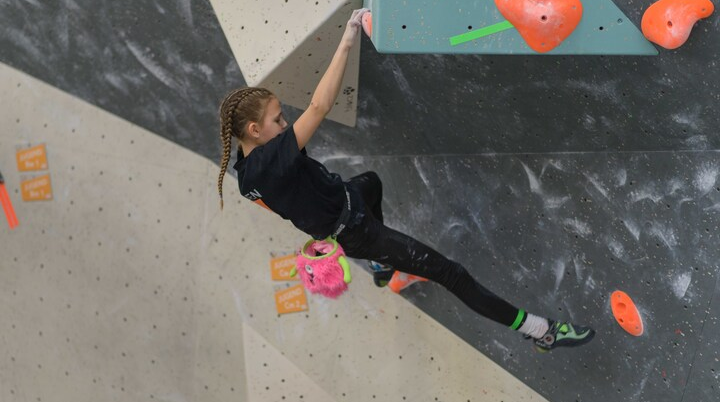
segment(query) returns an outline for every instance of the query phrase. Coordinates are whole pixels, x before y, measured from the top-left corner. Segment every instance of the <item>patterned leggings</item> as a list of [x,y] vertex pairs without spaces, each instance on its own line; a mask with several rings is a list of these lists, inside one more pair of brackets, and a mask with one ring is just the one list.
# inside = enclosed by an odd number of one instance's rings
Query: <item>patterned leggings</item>
[[347,228],[339,235],[338,240],[349,257],[370,260],[389,265],[402,272],[423,277],[441,284],[472,309],[483,316],[506,326],[510,327],[518,317],[519,310],[484,287],[474,279],[462,265],[450,260],[428,246],[407,235],[394,230],[384,225],[381,207],[382,195],[382,184],[377,174],[373,172],[367,172],[349,180],[350,184],[362,195],[366,205],[365,215],[360,224]]

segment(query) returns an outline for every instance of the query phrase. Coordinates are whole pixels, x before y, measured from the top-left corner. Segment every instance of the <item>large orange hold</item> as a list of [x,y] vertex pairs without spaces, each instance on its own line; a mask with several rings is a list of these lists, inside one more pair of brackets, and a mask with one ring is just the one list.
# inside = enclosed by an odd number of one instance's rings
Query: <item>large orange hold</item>
[[611,298],[611,306],[614,317],[620,326],[626,331],[632,335],[639,336],[644,332],[644,326],[638,310],[631,298],[625,293],[619,290],[612,293]]
[[583,7],[580,0],[495,0],[496,5],[501,13],[516,29],[530,47],[537,52],[542,53],[548,52],[558,46],[570,36],[582,19]]
[[652,42],[657,44],[667,49],[675,49],[684,44],[687,40],[695,23],[700,19],[709,17],[714,12],[714,4],[709,0],[660,0],[649,7],[645,13],[642,20],[642,30],[645,37]]

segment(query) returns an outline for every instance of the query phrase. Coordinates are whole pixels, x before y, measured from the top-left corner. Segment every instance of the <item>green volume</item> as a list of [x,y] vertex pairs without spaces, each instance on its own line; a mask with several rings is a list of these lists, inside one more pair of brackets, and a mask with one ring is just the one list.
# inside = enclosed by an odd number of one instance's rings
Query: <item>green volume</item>
[[450,42],[451,46],[455,46],[460,44],[474,40],[497,33],[506,30],[514,28],[514,27],[508,20],[503,22],[492,25],[463,34],[451,37]]

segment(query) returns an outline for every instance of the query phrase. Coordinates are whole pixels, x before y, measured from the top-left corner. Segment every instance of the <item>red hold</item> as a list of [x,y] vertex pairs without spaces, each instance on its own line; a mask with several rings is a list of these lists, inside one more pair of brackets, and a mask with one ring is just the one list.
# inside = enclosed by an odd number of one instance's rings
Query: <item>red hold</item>
[[548,52],[558,46],[570,36],[582,19],[583,7],[580,0],[495,0],[496,5],[501,13],[516,29],[530,47],[537,52],[542,53]]
[[642,21],[642,31],[646,38],[652,42],[667,49],[675,49],[683,45],[688,39],[694,25],[698,20],[709,17],[714,12],[714,4],[709,0],[660,0],[649,7],[644,14]]
[[362,19],[362,26],[364,30],[364,31],[368,37],[372,37],[372,16],[371,12],[367,12],[363,14]]
[[617,290],[611,294],[611,306],[612,312],[618,324],[627,332],[634,336],[640,336],[643,334],[644,330],[643,322],[638,309],[630,297],[624,291]]

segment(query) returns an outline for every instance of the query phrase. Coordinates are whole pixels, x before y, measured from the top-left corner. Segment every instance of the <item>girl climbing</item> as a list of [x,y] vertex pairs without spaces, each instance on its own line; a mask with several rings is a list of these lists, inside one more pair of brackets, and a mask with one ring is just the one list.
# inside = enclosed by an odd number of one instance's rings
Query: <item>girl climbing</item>
[[[239,141],[237,163],[233,166],[237,170],[241,195],[291,221],[297,228],[318,240],[334,236],[350,257],[376,261],[406,273],[423,277],[441,284],[477,313],[532,338],[537,348],[547,350],[561,346],[578,346],[590,341],[594,335],[593,329],[535,316],[515,307],[491,292],[475,280],[464,267],[411,237],[384,226],[381,207],[382,185],[377,173],[368,172],[344,182],[338,174],[329,172],[324,165],[308,156],[304,148],[334,104],[339,91],[349,53],[359,36],[362,15],[368,10],[360,9],[353,12],[336,52],[327,70],[321,79],[305,112],[291,125],[285,121],[279,100],[268,90],[260,88],[242,88],[230,92],[220,106],[221,136],[224,151],[218,185],[222,208],[222,183],[229,163],[232,137]],[[390,268],[375,275],[393,273]]]

